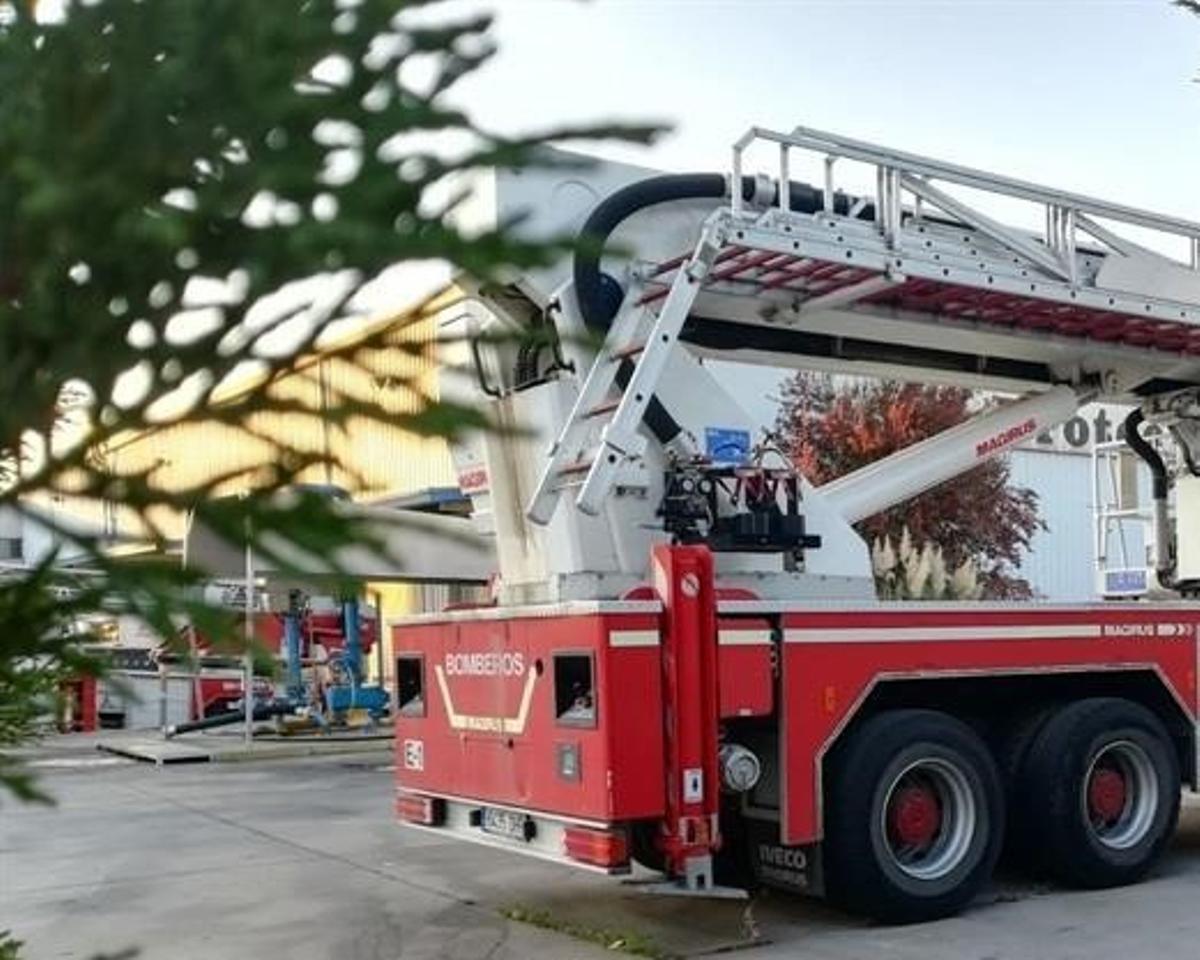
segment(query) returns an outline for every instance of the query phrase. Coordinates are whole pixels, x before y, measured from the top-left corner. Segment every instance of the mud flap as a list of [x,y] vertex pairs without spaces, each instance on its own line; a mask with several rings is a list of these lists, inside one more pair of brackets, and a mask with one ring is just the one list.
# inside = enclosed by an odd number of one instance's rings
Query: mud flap
[[819,844],[796,846],[783,845],[780,841],[778,825],[770,821],[750,820],[747,824],[751,865],[755,881],[759,884],[795,893],[822,895],[824,888]]

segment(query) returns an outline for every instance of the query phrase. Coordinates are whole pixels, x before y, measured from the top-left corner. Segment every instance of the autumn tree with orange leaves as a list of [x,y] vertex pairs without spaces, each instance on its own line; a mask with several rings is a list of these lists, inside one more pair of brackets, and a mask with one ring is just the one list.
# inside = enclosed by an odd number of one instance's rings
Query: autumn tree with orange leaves
[[[952,387],[869,380],[846,380],[802,372],[785,384],[776,431],[796,467],[815,485],[821,485],[962,422],[978,410],[970,390]],[[971,562],[976,566],[983,599],[1022,599],[1034,596],[1029,583],[1018,575],[1020,559],[1035,532],[1045,527],[1039,516],[1037,495],[1033,490],[1012,484],[1009,463],[1002,458],[987,462],[908,501],[857,523],[856,528],[870,543],[887,538],[898,544],[906,527],[916,545],[928,543],[941,548],[948,568]]]

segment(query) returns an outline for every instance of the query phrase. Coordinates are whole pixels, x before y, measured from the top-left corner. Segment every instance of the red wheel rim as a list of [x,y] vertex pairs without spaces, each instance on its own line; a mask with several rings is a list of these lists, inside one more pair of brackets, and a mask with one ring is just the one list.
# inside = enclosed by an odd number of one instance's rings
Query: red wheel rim
[[1120,739],[1106,744],[1097,753],[1089,766],[1081,785],[1081,813],[1085,818],[1093,836],[1099,843],[1112,849],[1122,850],[1134,847],[1160,827],[1161,798],[1160,775],[1150,754],[1143,745],[1131,739]]
[[890,867],[920,882],[937,881],[951,874],[971,857],[980,828],[980,814],[975,792],[963,767],[946,757],[930,756],[913,761],[893,778],[879,809],[879,832]]
[[892,840],[897,846],[917,851],[930,847],[941,828],[941,810],[935,793],[925,785],[911,784],[902,787],[892,795],[887,815],[889,832]]
[[1108,767],[1097,766],[1092,772],[1088,785],[1088,806],[1093,820],[1103,824],[1112,824],[1118,821],[1126,809],[1129,791],[1125,778],[1119,770]]

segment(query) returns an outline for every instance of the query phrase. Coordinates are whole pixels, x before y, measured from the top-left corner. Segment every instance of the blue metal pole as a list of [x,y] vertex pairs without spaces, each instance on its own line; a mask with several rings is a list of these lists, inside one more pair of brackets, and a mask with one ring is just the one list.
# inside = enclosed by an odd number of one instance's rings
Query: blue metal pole
[[362,651],[359,616],[359,604],[356,596],[343,601],[343,620],[344,642],[343,661],[352,678],[352,682],[356,686],[362,683]]
[[287,662],[287,695],[298,704],[304,700],[304,690],[301,661],[301,633],[300,612],[297,604],[293,599],[284,617],[284,633]]

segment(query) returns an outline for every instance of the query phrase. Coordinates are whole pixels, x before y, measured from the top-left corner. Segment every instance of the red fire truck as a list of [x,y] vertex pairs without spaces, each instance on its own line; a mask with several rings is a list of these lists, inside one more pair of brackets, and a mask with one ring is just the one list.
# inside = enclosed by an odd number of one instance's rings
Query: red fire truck
[[[804,128],[782,133],[755,128],[735,144],[731,175],[661,175],[611,163],[564,171],[489,174],[470,212],[486,223],[524,212],[526,228],[544,235],[576,230],[588,241],[572,261],[519,277],[508,287],[472,288],[443,318],[466,345],[442,391],[471,390],[499,428],[466,439],[454,452],[479,524],[497,545],[496,604],[394,623],[398,818],[410,826],[619,875],[641,863],[681,890],[711,895],[762,884],[821,894],[846,908],[896,922],[947,916],[974,898],[1007,845],[1016,860],[1070,885],[1101,887],[1134,882],[1154,866],[1176,826],[1182,786],[1195,786],[1200,541],[1200,225]],[[868,547],[851,525],[1007,451],[1097,399],[1130,405],[1124,436],[1148,479],[1151,528],[1140,599],[1089,604],[877,601]],[[959,384],[1020,398],[983,409],[974,420],[817,488],[771,450],[713,373],[713,359]],[[774,177],[743,175],[765,153],[779,168]],[[1037,229],[1000,224],[988,211],[1001,206]],[[859,173],[866,193],[839,190],[833,177]],[[816,187],[790,179],[811,161]]]

